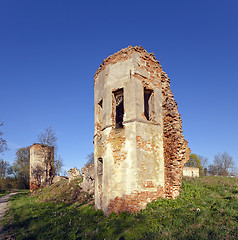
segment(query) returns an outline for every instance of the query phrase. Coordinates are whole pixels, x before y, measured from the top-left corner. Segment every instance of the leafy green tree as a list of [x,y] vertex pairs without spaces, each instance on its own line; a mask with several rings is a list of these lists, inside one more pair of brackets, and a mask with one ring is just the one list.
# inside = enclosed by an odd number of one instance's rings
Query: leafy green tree
[[30,159],[30,147],[22,147],[24,148],[19,148],[16,152],[16,159],[14,163],[13,164],[13,169],[15,177],[18,181],[18,187],[21,188],[25,189],[29,188],[29,175],[30,169],[29,171]]
[[190,167],[198,167],[201,173],[202,169],[202,166],[201,161],[197,155],[193,153],[189,155],[189,159],[188,161],[185,165],[185,166]]

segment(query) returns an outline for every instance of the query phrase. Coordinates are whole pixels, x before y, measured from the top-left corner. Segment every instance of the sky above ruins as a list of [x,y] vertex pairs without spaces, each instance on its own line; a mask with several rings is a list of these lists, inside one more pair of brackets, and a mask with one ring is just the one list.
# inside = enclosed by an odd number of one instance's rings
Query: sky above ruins
[[214,154],[227,152],[233,157],[238,167],[238,129],[237,125],[238,113],[238,68],[238,0],[162,1],[158,0],[150,1],[79,1],[43,0],[39,1],[21,0],[0,0],[0,118],[4,123],[4,136],[8,143],[10,150],[1,155],[0,158],[12,162],[17,148],[28,146],[36,142],[37,135],[51,125],[58,136],[59,153],[64,161],[64,166],[66,170],[73,167],[81,168],[85,163],[87,154],[93,152],[94,119],[93,106],[93,86],[94,74],[104,58],[130,45],[135,46],[141,45],[149,52],[154,52],[156,57],[171,80],[171,88],[178,104],[178,108],[182,117],[184,134],[193,153],[208,157],[210,163],[212,163]]

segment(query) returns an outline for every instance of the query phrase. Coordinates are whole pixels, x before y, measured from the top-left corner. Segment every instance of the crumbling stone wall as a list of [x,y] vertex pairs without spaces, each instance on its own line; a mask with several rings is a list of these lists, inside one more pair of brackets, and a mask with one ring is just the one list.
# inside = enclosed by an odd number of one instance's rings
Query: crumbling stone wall
[[183,167],[183,176],[186,177],[199,177],[199,168],[195,167]]
[[73,169],[69,169],[68,174],[69,172],[69,182],[70,182],[75,179],[80,177],[81,176],[80,171],[76,168],[71,168]]
[[70,182],[75,179],[81,180],[80,181],[80,186],[84,192],[86,192],[91,195],[94,195],[94,184],[95,180],[94,173],[95,175],[94,169],[94,165],[95,164],[91,163],[86,165],[81,169],[81,174],[80,172],[77,168],[73,168],[68,171],[69,175],[69,182]]
[[38,188],[46,186],[51,185],[54,177],[55,176],[54,161],[54,147],[52,147],[42,144],[33,144],[30,148],[30,190],[38,189]]
[[65,180],[69,180],[69,178],[65,176],[63,176],[55,175],[52,182],[54,184],[60,181]]
[[94,195],[95,188],[94,190],[95,178],[94,165],[95,164],[92,163],[88,164],[81,169],[82,175],[83,177],[83,181],[81,185],[82,189],[82,190],[88,192],[90,195]]
[[181,181],[183,174],[183,167],[189,158],[190,149],[188,148],[187,143],[182,133],[182,120],[177,108],[177,104],[170,88],[170,79],[168,78],[166,73],[162,71],[161,74],[161,80],[163,99],[163,141],[165,164],[165,196],[174,198],[179,195],[179,189],[181,186]]
[[95,132],[94,141],[95,175],[95,204],[98,209],[103,209],[104,213],[108,214],[112,212],[128,211],[133,212],[138,211],[146,206],[148,202],[161,197],[173,198],[177,196],[181,185],[182,169],[188,159],[189,149],[182,133],[182,121],[170,88],[169,79],[152,53],[148,53],[141,47],[134,47],[130,46],[105,59],[95,74],[94,82],[95,96]]

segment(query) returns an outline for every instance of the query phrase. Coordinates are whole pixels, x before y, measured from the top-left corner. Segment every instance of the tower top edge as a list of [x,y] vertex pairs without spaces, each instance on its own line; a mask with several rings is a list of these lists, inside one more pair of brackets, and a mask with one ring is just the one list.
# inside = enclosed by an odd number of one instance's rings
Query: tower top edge
[[34,144],[29,147],[32,148],[36,148],[40,147],[45,148],[52,148],[52,149],[55,147],[44,144],[40,143],[34,143]]
[[105,59],[104,59],[102,63],[94,75],[94,79],[96,79],[99,73],[105,69],[107,65],[112,64],[114,64],[120,61],[124,61],[130,58],[132,54],[132,53],[136,52],[140,54],[140,55],[150,59],[151,60],[156,63],[159,64],[159,61],[155,58],[154,53],[150,53],[145,50],[142,46],[134,46],[134,47],[130,45],[126,48],[124,48],[117,52],[112,55],[109,56]]

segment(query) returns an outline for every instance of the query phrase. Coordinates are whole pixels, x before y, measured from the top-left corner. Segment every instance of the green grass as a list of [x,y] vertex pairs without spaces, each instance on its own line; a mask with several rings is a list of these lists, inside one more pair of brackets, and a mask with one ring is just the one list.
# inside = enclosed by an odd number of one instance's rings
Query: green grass
[[[184,179],[180,196],[174,200],[160,199],[149,204],[146,209],[136,214],[130,214],[126,212],[117,215],[113,213],[108,217],[104,217],[102,211],[96,211],[92,205],[84,204],[83,201],[76,201],[72,204],[59,199],[43,198],[50,195],[50,188],[43,190],[34,196],[30,196],[25,193],[21,193],[12,197],[10,214],[11,218],[11,224],[6,224],[6,228],[12,228],[15,233],[16,239],[58,239],[70,240],[77,239],[238,239],[238,179],[233,178],[213,177],[204,177],[197,179]],[[62,199],[68,199],[65,194]],[[58,185],[58,191],[60,191],[60,185]]]
[[21,193],[30,192],[28,190],[24,189],[13,189],[15,190],[11,190],[7,191],[7,190],[0,191],[0,198],[12,192],[23,192]]
[[8,194],[10,192],[6,191],[0,191],[0,198]]

